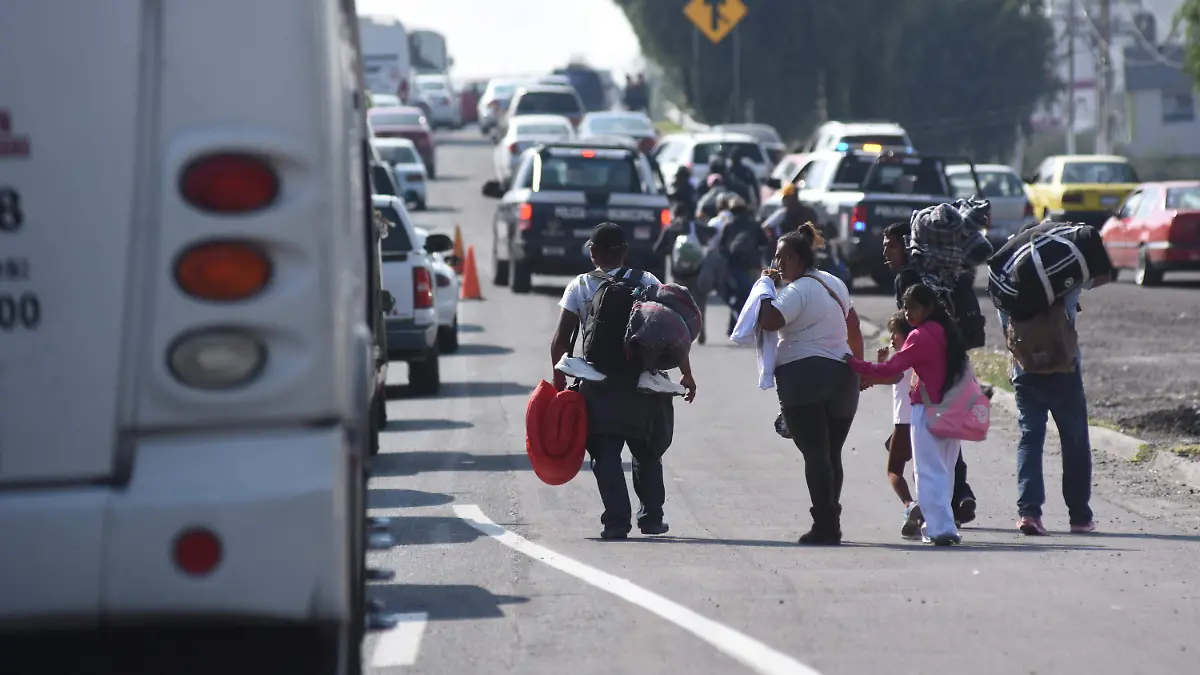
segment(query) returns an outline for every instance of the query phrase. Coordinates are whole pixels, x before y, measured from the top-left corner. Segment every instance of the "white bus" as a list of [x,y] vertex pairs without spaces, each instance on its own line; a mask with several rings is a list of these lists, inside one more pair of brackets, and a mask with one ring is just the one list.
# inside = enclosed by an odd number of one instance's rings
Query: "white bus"
[[421,75],[432,74],[448,74],[453,63],[453,59],[449,55],[445,38],[441,33],[429,30],[413,30],[409,35],[412,47],[413,66],[416,73]]
[[42,0],[7,5],[0,27],[0,271],[0,320],[0,642],[5,664],[24,663],[11,646],[53,645],[36,657],[60,672],[91,672],[103,664],[126,663],[125,672],[166,673],[211,662],[213,672],[357,673],[363,624],[364,466],[372,441],[371,401],[376,372],[371,325],[371,242],[365,112],[353,0],[206,0],[198,2]]
[[361,15],[359,19],[359,32],[362,49],[364,73],[367,87],[373,92],[395,95],[404,103],[408,104],[415,74],[411,59],[411,45],[408,33],[402,23],[395,17],[379,15]]

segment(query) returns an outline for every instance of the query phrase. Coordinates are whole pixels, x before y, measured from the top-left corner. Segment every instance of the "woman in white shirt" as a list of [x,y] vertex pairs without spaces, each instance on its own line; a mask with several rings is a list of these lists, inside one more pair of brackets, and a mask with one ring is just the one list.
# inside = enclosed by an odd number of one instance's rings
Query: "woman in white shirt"
[[849,352],[861,359],[863,344],[860,325],[846,286],[839,278],[817,269],[815,251],[824,247],[824,241],[812,223],[805,223],[797,231],[786,234],[778,240],[774,268],[763,271],[781,287],[777,299],[764,298],[759,311],[759,329],[778,332],[778,349],[774,373],[783,416],[793,440],[805,459],[805,470],[812,506],[813,527],[799,539],[802,544],[837,544],[841,543],[840,498],[843,480],[841,453],[857,409],[860,386],[859,378],[842,359]]

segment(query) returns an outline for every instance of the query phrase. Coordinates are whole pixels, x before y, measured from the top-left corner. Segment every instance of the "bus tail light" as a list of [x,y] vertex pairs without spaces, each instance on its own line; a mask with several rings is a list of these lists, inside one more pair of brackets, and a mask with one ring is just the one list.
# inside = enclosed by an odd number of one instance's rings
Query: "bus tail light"
[[190,334],[177,339],[170,349],[168,355],[168,364],[173,375],[183,384],[197,389],[214,390],[230,389],[247,383],[259,374],[266,364],[266,346],[256,337],[243,331],[234,329],[211,329]]
[[204,300],[223,302],[243,300],[259,294],[271,280],[272,266],[265,254],[256,246],[241,242],[211,242],[197,245],[183,253],[178,259],[175,266],[175,279],[182,290],[193,297]]
[[180,182],[180,191],[185,200],[194,207],[203,211],[221,214],[240,214],[260,210],[272,204],[278,196],[280,189],[279,179],[273,168],[263,159],[248,155],[227,153],[204,156],[193,161],[184,169]]

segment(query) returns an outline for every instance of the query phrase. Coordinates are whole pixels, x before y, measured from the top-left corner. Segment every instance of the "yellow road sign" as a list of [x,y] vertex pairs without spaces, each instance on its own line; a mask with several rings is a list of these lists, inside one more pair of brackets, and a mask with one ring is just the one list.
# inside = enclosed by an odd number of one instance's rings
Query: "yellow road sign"
[[684,8],[684,13],[713,43],[718,43],[726,37],[732,30],[746,15],[747,9],[742,0],[691,0]]

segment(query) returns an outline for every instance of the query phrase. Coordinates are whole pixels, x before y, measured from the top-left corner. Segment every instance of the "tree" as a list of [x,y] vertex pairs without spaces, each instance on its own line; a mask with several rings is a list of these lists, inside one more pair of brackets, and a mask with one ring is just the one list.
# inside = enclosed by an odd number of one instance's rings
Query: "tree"
[[1177,26],[1181,26],[1184,30],[1185,55],[1184,59],[1185,67],[1196,83],[1200,86],[1200,0],[1186,0],[1176,13],[1175,21]]
[[[922,0],[916,3],[887,0],[744,0],[749,11],[737,28],[741,54],[741,90],[744,98],[754,100],[758,119],[775,126],[785,137],[800,138],[810,132],[817,120],[817,81],[822,76],[829,119],[890,119],[904,124],[920,147],[935,151],[968,153],[979,158],[1001,156],[1012,146],[1018,126],[1057,85],[1051,75],[1052,29],[1044,14],[1041,0]],[[697,61],[692,52],[694,28],[681,13],[687,0],[617,0],[631,22],[647,58],[659,64],[674,90],[685,92],[685,100],[674,101],[703,121],[714,123],[734,119],[741,103],[733,100],[733,35],[714,45],[701,35]]]

